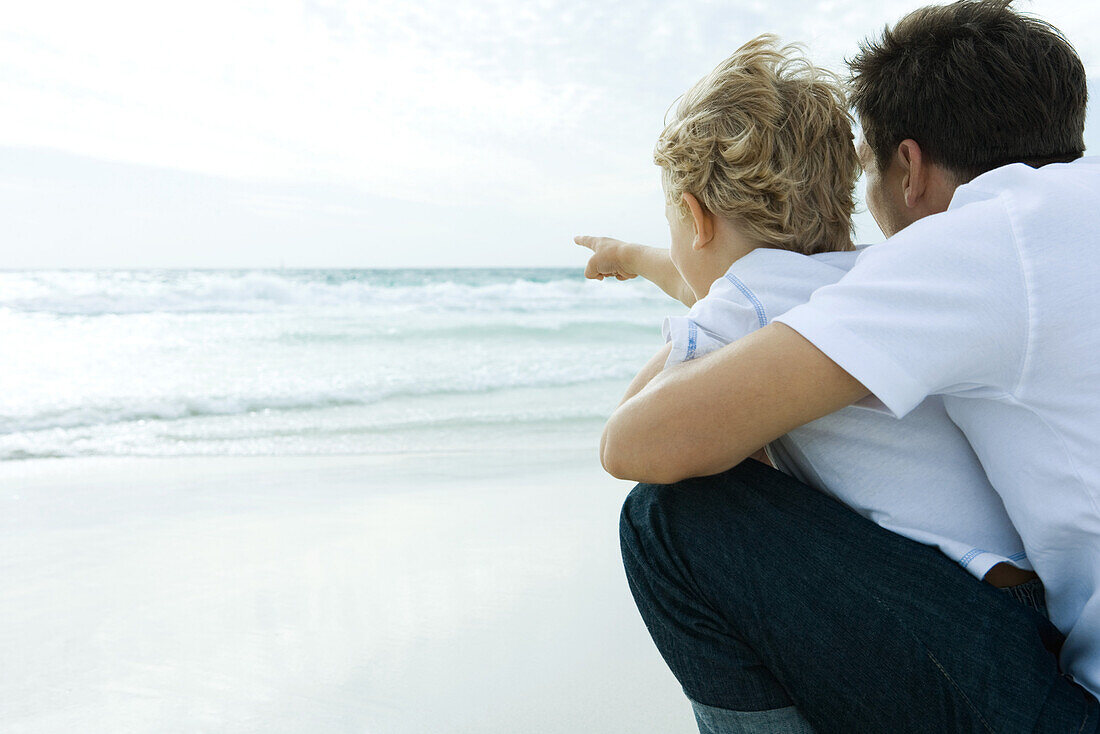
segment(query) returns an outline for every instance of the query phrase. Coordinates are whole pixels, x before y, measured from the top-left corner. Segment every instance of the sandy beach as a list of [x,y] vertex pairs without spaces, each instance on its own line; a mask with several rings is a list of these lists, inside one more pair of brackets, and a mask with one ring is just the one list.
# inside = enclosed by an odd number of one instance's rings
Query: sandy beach
[[511,451],[385,456],[156,458],[100,457],[0,462],[0,630],[5,663],[0,668],[0,730],[13,734],[48,732],[511,732],[692,732],[691,710],[651,644],[631,601],[617,553],[617,510],[630,485],[603,475],[592,451],[520,452]]

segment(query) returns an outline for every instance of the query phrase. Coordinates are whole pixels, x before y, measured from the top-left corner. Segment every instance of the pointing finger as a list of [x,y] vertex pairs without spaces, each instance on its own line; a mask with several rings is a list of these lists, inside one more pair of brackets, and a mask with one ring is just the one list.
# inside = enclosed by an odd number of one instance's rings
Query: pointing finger
[[580,235],[574,236],[574,242],[577,244],[594,250],[594,243],[593,241],[595,238],[588,236]]

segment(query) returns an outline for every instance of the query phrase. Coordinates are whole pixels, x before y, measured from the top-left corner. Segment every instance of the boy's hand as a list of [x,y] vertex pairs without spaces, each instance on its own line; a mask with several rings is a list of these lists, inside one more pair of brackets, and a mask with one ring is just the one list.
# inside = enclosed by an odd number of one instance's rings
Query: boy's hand
[[592,250],[593,254],[588,261],[585,271],[585,278],[602,280],[606,277],[614,277],[621,281],[634,278],[638,275],[627,262],[628,249],[635,246],[628,243],[611,238],[587,236],[574,236],[574,243]]
[[620,280],[627,280],[640,276],[654,283],[670,296],[690,307],[697,301],[696,295],[684,280],[672,261],[669,250],[625,242],[611,238],[586,236],[575,236],[574,243],[592,250],[593,254],[588,261],[585,271],[586,278],[602,280],[612,276]]

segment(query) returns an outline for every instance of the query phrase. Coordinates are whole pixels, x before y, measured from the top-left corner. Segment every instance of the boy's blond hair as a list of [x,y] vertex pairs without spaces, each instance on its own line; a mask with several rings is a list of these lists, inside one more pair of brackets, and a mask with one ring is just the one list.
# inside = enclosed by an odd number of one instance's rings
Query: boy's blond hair
[[762,245],[808,254],[851,249],[853,190],[860,169],[853,142],[852,123],[841,82],[835,74],[810,64],[798,46],[777,47],[778,39],[766,33],[747,42],[681,97],[674,114],[657,141],[653,157],[661,169],[668,201],[687,214],[680,195],[691,192],[709,212],[729,220]]

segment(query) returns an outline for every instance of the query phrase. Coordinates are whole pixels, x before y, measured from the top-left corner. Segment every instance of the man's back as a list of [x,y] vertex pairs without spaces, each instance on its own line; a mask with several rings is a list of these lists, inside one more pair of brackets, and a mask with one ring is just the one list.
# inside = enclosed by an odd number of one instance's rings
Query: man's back
[[[965,396],[944,398],[950,415],[967,434],[1026,542],[1046,588],[1052,620],[1067,636],[1062,663],[1094,693],[1100,690],[1100,250],[1100,159],[1092,158],[1036,170],[1020,165],[990,173],[989,184],[1006,187],[999,196],[1006,205],[1018,246],[1021,274],[1027,290],[1027,340],[1017,385],[998,400],[966,400]],[[978,179],[975,188],[985,191],[985,181]]]
[[897,415],[904,415],[927,395],[943,393],[949,413],[967,435],[1022,538],[1029,558],[1046,586],[1051,619],[1068,637],[1062,653],[1062,666],[1094,693],[1100,692],[1100,287],[1100,159],[1084,159],[1037,169],[1018,164],[990,171],[957,190],[948,212],[922,219],[861,257],[854,271],[837,285],[819,290],[808,305],[777,319],[794,328],[866,386]]

